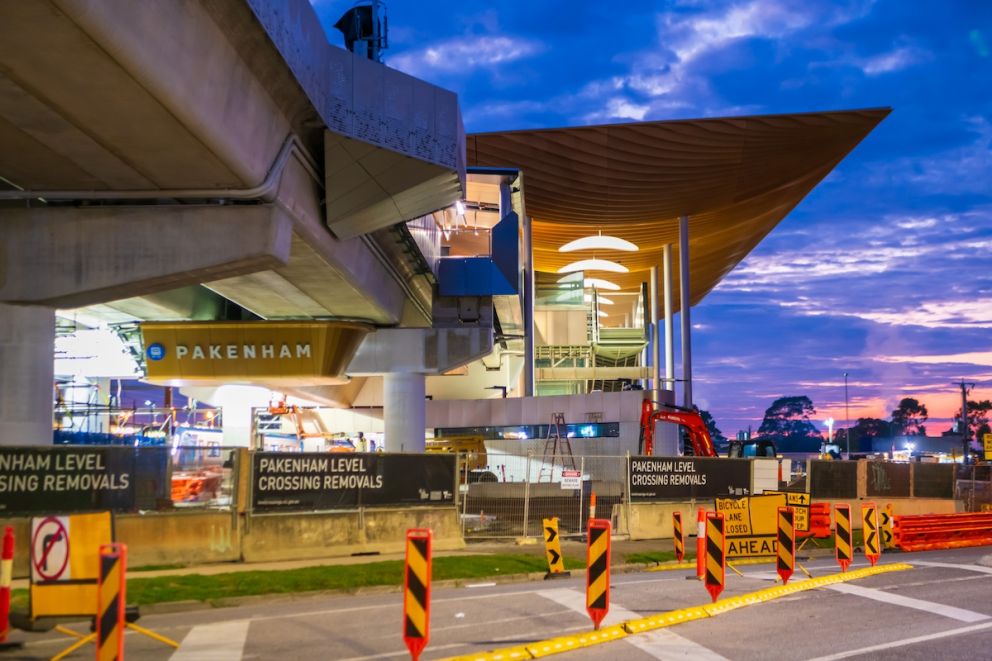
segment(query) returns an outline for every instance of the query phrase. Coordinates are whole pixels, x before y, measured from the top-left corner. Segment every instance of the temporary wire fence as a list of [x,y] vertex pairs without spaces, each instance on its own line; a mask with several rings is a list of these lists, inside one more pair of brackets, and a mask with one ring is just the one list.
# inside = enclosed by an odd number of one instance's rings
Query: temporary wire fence
[[466,457],[458,463],[461,467],[459,503],[463,533],[467,539],[537,537],[542,534],[543,519],[558,518],[560,534],[564,537],[585,535],[595,493],[595,517],[611,519],[616,531],[625,519],[619,515],[623,506],[628,464],[627,456],[569,455],[563,465],[560,457],[550,457],[529,448],[522,456],[489,448],[486,469],[468,469],[474,463]]

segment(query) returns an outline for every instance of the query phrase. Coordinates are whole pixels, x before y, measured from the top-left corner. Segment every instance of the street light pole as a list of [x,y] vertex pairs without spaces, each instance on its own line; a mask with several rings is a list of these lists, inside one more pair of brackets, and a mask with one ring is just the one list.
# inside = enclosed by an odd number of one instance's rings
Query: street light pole
[[844,374],[845,408],[845,425],[846,433],[845,433],[847,448],[847,452],[846,459],[850,460],[850,440],[851,432],[849,410],[848,387],[848,374],[846,371]]

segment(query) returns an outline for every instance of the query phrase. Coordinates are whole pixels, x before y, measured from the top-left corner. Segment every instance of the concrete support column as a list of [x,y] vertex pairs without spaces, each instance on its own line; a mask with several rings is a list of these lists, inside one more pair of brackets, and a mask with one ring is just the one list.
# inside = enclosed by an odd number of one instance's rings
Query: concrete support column
[[679,220],[679,230],[680,288],[680,308],[681,330],[684,406],[689,409],[692,405],[692,376],[691,351],[690,290],[688,216],[682,215]]
[[650,331],[649,343],[651,354],[650,358],[651,374],[650,388],[654,390],[660,390],[662,386],[660,378],[660,369],[661,355],[659,325],[659,304],[658,270],[657,266],[651,266],[650,271],[649,289]]
[[386,373],[383,377],[384,408],[383,413],[385,451],[390,452],[421,453],[425,452],[426,407],[425,403],[426,377],[421,373]]
[[665,244],[663,251],[663,282],[664,324],[665,377],[664,388],[674,392],[675,388],[674,357],[673,297],[672,284],[672,244]]
[[52,445],[55,313],[53,309],[43,307],[0,304],[0,446],[25,445]]
[[534,337],[535,333],[534,324],[534,279],[532,233],[532,222],[530,216],[523,216],[524,268],[523,322],[525,335],[524,344],[524,396],[535,396],[535,354]]

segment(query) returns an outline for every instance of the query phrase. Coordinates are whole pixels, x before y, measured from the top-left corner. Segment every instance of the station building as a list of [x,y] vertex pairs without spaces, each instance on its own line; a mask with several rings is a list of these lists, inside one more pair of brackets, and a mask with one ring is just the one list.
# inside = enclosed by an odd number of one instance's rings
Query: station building
[[[568,435],[602,441],[613,452],[635,451],[643,398],[692,406],[691,311],[890,111],[879,109],[669,121],[465,134],[457,96],[366,56],[332,46],[306,0],[247,0],[242,3],[157,4],[14,3],[1,10],[0,51],[4,97],[0,121],[0,445],[50,445],[53,425],[65,432],[128,433],[177,425],[176,401],[197,401],[211,408],[185,412],[185,442],[322,451],[361,430],[387,452],[422,452],[430,435],[526,441],[546,437],[557,420]],[[170,390],[127,412],[119,393],[137,381]],[[108,347],[117,360],[87,360]]]

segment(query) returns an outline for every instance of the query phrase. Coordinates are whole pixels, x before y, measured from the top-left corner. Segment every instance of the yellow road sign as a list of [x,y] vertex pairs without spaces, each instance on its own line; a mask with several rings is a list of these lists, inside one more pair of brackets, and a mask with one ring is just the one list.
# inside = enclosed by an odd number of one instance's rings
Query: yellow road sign
[[992,461],[992,433],[987,433],[983,435],[984,455],[984,459],[987,461]]
[[96,614],[100,546],[113,543],[113,526],[110,512],[39,517],[32,518],[30,606],[30,618],[68,616],[91,616]]
[[561,574],[565,573],[559,534],[559,526],[557,516],[550,519],[543,519],[543,525],[546,554],[549,570],[548,574]]
[[727,557],[732,558],[767,555],[775,555],[777,546],[776,541],[778,508],[786,506],[786,495],[782,493],[767,493],[759,495],[737,498],[715,498],[716,511],[724,515],[727,546]]

